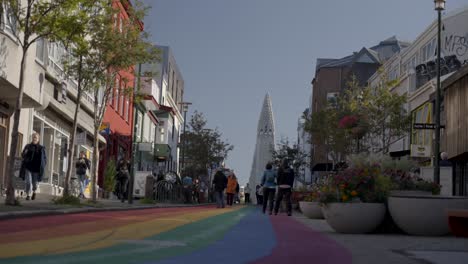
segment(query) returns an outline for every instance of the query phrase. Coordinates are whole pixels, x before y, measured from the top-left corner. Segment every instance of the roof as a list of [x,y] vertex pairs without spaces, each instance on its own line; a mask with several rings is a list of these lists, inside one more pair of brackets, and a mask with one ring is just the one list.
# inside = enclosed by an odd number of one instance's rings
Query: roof
[[353,52],[353,54],[339,59],[327,58],[318,58],[316,64],[316,71],[322,68],[328,68],[348,66],[354,63],[359,57],[366,53],[368,54],[370,58],[378,63],[381,63],[389,58],[402,49],[410,45],[408,42],[399,41],[396,36],[392,36],[382,41],[377,45],[370,48],[363,47],[359,52]]

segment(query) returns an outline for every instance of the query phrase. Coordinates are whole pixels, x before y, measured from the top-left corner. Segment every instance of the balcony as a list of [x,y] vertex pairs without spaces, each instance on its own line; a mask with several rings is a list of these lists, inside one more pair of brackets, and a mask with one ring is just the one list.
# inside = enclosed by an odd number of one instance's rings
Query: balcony
[[155,157],[159,160],[164,160],[168,159],[171,153],[171,147],[167,144],[153,144],[155,145],[154,149]]
[[147,110],[152,111],[158,110],[159,109],[159,105],[160,89],[156,81],[151,78],[142,78],[141,81],[140,91],[139,92],[142,97],[144,106],[145,106]]

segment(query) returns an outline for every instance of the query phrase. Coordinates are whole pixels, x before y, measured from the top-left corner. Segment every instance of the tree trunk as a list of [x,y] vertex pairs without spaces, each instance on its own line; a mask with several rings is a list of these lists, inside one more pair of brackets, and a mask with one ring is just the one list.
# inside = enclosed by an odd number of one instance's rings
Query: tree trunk
[[68,157],[68,161],[66,177],[63,196],[70,196],[70,181],[72,170],[75,146],[75,141],[78,123],[78,116],[80,109],[82,93],[82,80],[81,76],[82,62],[83,58],[80,55],[80,59],[78,71],[78,91],[74,117],[73,122],[73,126],[71,135],[69,143]]
[[[91,184],[92,184],[91,189],[92,195],[92,201],[95,202],[97,201],[97,190],[96,190],[98,171],[99,151],[99,137],[98,139],[99,133],[99,127],[98,125],[97,127],[95,122],[94,130],[94,134],[93,155],[93,159],[92,163],[93,169]],[[94,103],[97,104],[97,102]]]
[[15,173],[14,166],[15,158],[17,150],[18,140],[18,135],[20,116],[22,106],[24,90],[24,81],[26,66],[26,57],[28,48],[23,48],[20,69],[19,87],[18,96],[16,102],[12,132],[12,136],[10,146],[9,158],[8,163],[8,167],[7,190],[5,204],[10,205],[15,205],[15,193],[14,182],[15,178],[14,171]]

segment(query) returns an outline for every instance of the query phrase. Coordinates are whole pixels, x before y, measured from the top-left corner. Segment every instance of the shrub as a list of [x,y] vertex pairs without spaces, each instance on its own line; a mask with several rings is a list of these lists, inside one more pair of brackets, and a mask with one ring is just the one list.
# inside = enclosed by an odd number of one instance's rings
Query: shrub
[[117,173],[116,166],[116,161],[113,159],[111,159],[107,164],[107,165],[104,172],[104,190],[108,192],[112,192],[114,189],[116,181],[116,179],[115,177]]

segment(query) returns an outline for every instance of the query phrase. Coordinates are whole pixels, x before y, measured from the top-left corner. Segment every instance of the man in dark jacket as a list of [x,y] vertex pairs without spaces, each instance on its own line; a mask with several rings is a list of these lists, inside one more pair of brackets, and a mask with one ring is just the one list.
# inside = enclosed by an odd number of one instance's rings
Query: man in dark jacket
[[224,173],[220,170],[218,170],[215,175],[213,181],[217,206],[217,208],[223,208],[225,207],[224,196],[224,189],[226,188],[227,184],[227,178]]
[[80,156],[75,165],[77,177],[80,183],[80,192],[79,197],[81,198],[85,198],[84,195],[84,191],[86,187],[86,182],[87,178],[86,173],[90,168],[90,162],[89,158],[88,160],[84,151],[80,151]]
[[292,212],[291,197],[292,187],[294,183],[294,171],[290,168],[288,160],[284,158],[282,165],[278,171],[278,175],[277,182],[279,188],[278,195],[274,211],[276,216],[278,214],[279,208],[281,204],[283,197],[285,198],[287,205],[287,212],[288,216],[291,216]]
[[[32,142],[26,145],[22,153],[22,170],[25,172],[20,175],[26,182],[26,200],[30,199],[34,200],[36,195],[35,191],[37,190],[37,183],[41,181],[47,162],[45,147],[39,144],[39,133],[33,133],[32,138]],[[32,196],[30,196],[31,190],[32,188]]]
[[127,196],[127,186],[129,179],[130,173],[129,175],[130,169],[130,162],[128,162],[124,157],[118,162],[117,167],[117,182],[119,191],[118,194],[120,199],[122,203],[125,201],[125,197]]

